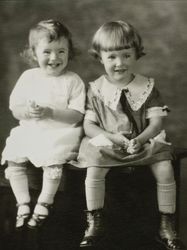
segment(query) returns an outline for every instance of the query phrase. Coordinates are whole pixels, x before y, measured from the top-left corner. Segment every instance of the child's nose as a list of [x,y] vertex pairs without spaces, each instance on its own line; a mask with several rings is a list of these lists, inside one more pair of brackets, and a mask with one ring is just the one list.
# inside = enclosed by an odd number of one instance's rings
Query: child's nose
[[123,65],[123,59],[121,58],[117,58],[116,61],[116,65],[118,66]]
[[50,59],[53,60],[57,59],[58,56],[57,53],[53,52],[50,54]]

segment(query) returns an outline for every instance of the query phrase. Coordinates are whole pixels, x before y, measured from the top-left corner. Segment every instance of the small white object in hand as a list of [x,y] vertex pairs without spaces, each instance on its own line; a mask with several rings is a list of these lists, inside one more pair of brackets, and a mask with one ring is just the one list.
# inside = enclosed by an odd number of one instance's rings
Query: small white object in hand
[[134,145],[135,141],[134,140],[130,140],[129,143],[127,150],[127,153],[131,154],[135,153]]
[[34,100],[29,100],[28,102],[31,107],[34,108],[38,108],[40,106],[37,104],[36,103]]

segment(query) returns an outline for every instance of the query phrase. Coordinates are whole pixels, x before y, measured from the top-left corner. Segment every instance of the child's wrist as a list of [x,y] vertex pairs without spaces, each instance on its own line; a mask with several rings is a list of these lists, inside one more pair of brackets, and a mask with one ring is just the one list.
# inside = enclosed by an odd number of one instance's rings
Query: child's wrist
[[143,145],[144,144],[142,139],[141,139],[137,137],[138,138],[134,138],[135,142],[141,145]]
[[109,132],[106,132],[105,136],[114,143],[115,143],[114,134]]
[[57,119],[61,118],[62,114],[62,111],[57,109],[51,109],[51,118],[55,120],[59,120]]
[[44,109],[44,116],[48,118],[53,118],[54,116],[54,110],[51,108],[48,107]]

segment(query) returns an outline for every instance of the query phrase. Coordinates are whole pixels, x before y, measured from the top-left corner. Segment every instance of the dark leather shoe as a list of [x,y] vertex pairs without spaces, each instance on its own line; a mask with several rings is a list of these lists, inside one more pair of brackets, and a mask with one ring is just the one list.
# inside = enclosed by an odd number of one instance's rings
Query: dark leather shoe
[[158,235],[157,240],[160,244],[164,245],[167,250],[184,250],[186,249],[183,243],[182,242],[179,238],[172,239],[162,238],[159,236]]
[[163,245],[164,245],[167,250],[184,250],[186,249],[184,245],[177,234],[176,230],[175,229],[175,220],[173,214],[161,214],[160,225],[159,234],[157,238],[157,241]]
[[97,209],[99,210],[87,211],[86,210],[87,216],[87,221],[88,225],[83,239],[80,244],[80,247],[92,247],[98,245],[104,237],[104,225],[103,210],[101,209]]

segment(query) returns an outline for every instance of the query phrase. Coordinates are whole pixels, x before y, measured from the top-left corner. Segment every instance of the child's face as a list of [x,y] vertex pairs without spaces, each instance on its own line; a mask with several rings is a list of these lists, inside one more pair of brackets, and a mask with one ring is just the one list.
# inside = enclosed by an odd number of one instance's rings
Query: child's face
[[68,41],[66,38],[62,37],[58,40],[49,42],[47,38],[44,38],[40,39],[35,48],[35,58],[37,61],[41,69],[48,75],[53,76],[57,76],[62,75],[68,63],[69,48],[68,47]]
[[136,58],[136,52],[134,48],[130,48],[128,49],[117,50],[111,51],[103,51],[103,49],[100,53],[101,58],[101,62],[104,66],[106,72],[108,76],[110,81],[114,83],[118,83],[122,84],[127,82],[131,76],[131,72],[130,70],[132,66],[133,66],[137,59]]

